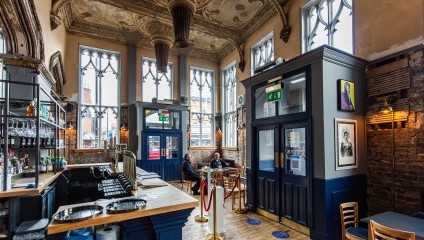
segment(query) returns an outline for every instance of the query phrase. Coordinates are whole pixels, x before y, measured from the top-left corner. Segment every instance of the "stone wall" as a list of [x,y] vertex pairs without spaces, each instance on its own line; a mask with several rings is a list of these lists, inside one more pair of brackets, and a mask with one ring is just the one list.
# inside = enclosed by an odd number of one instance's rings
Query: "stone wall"
[[[368,196],[367,201],[368,213],[373,214],[389,210],[393,210],[407,214],[411,214],[420,211],[424,211],[424,157],[420,154],[424,154],[424,66],[423,47],[402,53],[394,57],[393,61],[405,60],[407,72],[409,74],[410,86],[406,89],[394,89],[385,95],[370,97],[370,88],[376,82],[371,78],[367,78],[368,84],[368,108],[367,117],[368,121],[367,132],[368,169],[367,190]],[[397,101],[393,103],[394,115],[394,159],[392,155],[392,137],[391,118],[387,119],[375,117],[377,114],[374,108],[379,100],[390,95],[397,96]],[[381,68],[392,64],[390,59],[383,59],[382,64],[377,67]],[[399,84],[390,83],[392,87]],[[373,70],[371,65],[369,70]],[[391,73],[386,71],[386,75]],[[406,103],[401,105],[402,101]]]

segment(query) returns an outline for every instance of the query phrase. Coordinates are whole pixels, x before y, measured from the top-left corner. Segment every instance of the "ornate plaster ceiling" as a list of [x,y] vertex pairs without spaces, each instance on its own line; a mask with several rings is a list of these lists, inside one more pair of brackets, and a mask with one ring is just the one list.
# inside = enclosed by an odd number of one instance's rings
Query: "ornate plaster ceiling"
[[[58,20],[62,19],[68,31],[80,34],[110,39],[146,47],[152,47],[147,23],[154,21],[159,21],[163,24],[172,26],[172,17],[167,7],[167,0],[53,0],[51,20],[53,29]],[[240,55],[244,52],[240,47],[247,36],[258,28],[270,17],[279,12],[278,7],[282,8],[280,0],[197,0],[197,7],[191,27],[188,54],[197,57],[202,56],[209,59],[218,60],[234,49],[238,50]],[[173,52],[181,52],[174,48]]]

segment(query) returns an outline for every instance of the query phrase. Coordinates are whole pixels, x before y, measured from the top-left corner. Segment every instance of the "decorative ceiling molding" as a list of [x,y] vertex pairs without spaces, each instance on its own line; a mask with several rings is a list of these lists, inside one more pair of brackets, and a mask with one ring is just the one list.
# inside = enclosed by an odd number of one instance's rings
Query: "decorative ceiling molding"
[[53,30],[57,28],[61,23],[62,19],[59,15],[59,13],[72,1],[70,0],[53,0],[50,14],[50,18],[51,30]]
[[[150,48],[151,35],[146,26],[152,21],[159,21],[166,25],[173,26],[172,17],[168,8],[168,0],[58,0],[54,0],[52,9],[52,13],[63,21],[68,32],[83,35],[137,45]],[[262,26],[270,17],[281,14],[284,23],[285,17],[283,5],[290,0],[244,0],[224,3],[220,0],[197,0],[195,13],[191,26],[188,50],[170,48],[170,53],[176,53],[183,52],[190,57],[204,53],[203,58],[219,60],[225,57],[224,53],[229,53],[236,49],[241,60],[239,68],[243,68],[244,57],[243,40]],[[209,11],[209,15],[205,17],[205,11]],[[226,19],[217,19],[221,15]],[[190,51],[196,51],[191,55]]]
[[33,0],[2,0],[2,4],[0,4],[1,17],[0,17],[5,35],[7,40],[7,52],[13,54],[19,54],[38,59],[44,60],[44,44],[42,36],[41,27],[36,11]]
[[244,29],[242,29],[240,39],[245,39],[252,34],[264,24],[268,19],[276,14],[276,12],[275,8],[272,3],[268,1],[262,9],[249,24],[246,25]]
[[16,25],[18,25],[19,24],[14,24],[13,17],[11,18],[14,14],[9,12],[8,6],[11,6],[11,4],[6,4],[4,3],[0,5],[0,26],[2,29],[4,36],[6,40],[6,49],[7,53],[13,54],[17,54],[18,52],[18,42],[15,29],[21,27]]
[[28,55],[34,58],[40,59],[44,61],[44,45],[41,26],[38,17],[35,6],[33,0],[17,0],[13,1],[15,9],[21,24],[23,31],[24,29],[24,34],[27,41],[27,45]]
[[62,59],[62,55],[60,51],[58,51],[52,55],[50,59],[50,64],[49,69],[53,76],[56,82],[56,87],[55,91],[58,95],[62,97],[63,95],[63,87],[66,83],[63,60]]
[[288,40],[291,33],[291,27],[289,26],[288,17],[288,11],[285,10],[285,8],[290,0],[284,0],[282,4],[281,2],[281,5],[279,0],[270,0],[273,4],[283,23],[283,27],[280,33],[280,37],[286,44]]

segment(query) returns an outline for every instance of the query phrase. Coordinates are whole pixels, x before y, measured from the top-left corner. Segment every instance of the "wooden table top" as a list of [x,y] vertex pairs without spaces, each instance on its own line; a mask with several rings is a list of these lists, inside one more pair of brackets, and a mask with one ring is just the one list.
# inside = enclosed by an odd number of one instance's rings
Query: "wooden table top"
[[361,219],[361,221],[368,223],[371,219],[385,226],[405,231],[414,232],[419,239],[424,239],[424,220],[403,214],[390,211],[385,212]]
[[132,192],[136,196],[147,200],[146,207],[140,210],[126,213],[116,214],[107,214],[105,206],[111,202],[119,200],[120,199],[109,200],[105,200],[73,205],[61,206],[58,210],[58,212],[71,207],[84,205],[95,204],[103,206],[103,213],[91,219],[88,219],[80,222],[70,223],[55,223],[52,221],[48,227],[48,234],[53,234],[86,227],[99,225],[139,218],[175,211],[194,208],[199,204],[196,199],[186,193],[181,191],[173,186],[159,179],[146,179],[142,181],[147,185],[150,184],[155,185],[159,183],[166,185],[164,186],[143,189],[139,188],[136,192]]

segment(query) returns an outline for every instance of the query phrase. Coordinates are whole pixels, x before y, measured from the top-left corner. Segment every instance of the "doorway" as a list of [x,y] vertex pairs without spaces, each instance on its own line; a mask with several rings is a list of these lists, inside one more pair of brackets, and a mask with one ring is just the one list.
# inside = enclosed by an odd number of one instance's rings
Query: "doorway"
[[149,172],[154,172],[161,176],[163,180],[167,181],[180,179],[181,155],[181,133],[170,133],[152,132],[143,134],[145,135],[143,139],[144,141],[143,158],[146,161],[142,161],[142,168]]
[[293,123],[291,124],[278,124],[267,126],[263,126],[255,128],[255,135],[256,152],[253,165],[256,170],[254,174],[255,178],[255,207],[258,213],[287,225],[309,235],[312,218],[312,191],[311,182],[312,167],[310,153],[310,145],[309,141],[310,131],[310,123]]

